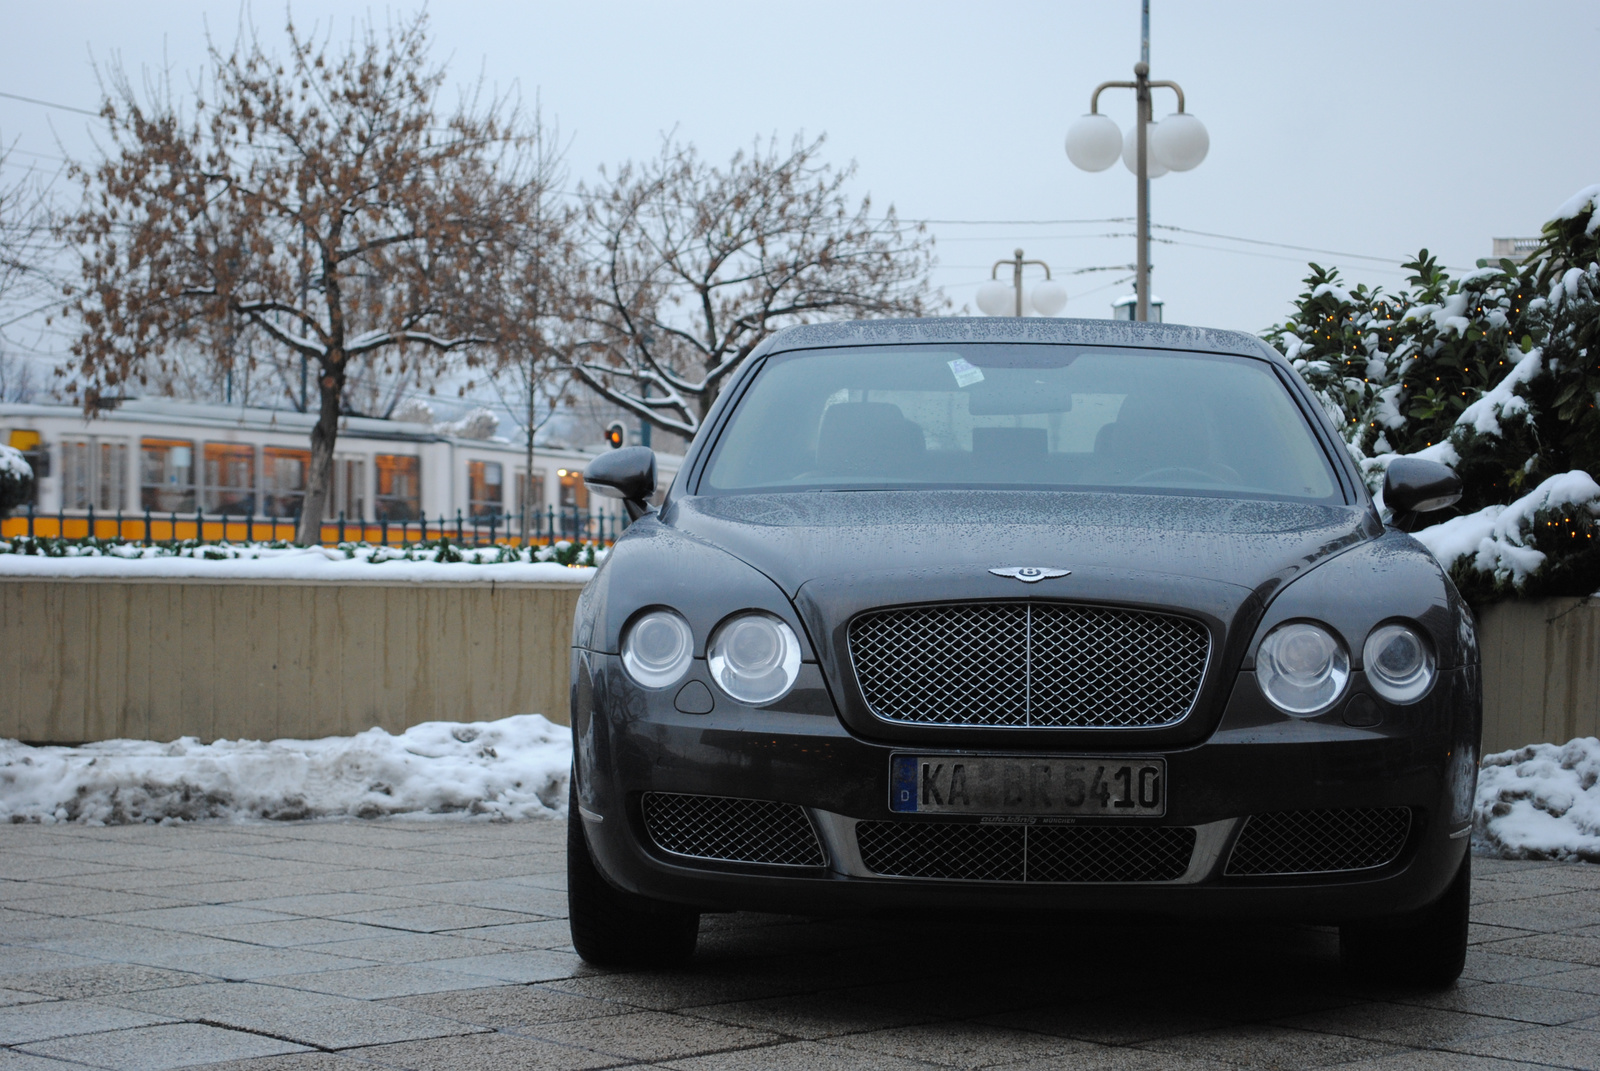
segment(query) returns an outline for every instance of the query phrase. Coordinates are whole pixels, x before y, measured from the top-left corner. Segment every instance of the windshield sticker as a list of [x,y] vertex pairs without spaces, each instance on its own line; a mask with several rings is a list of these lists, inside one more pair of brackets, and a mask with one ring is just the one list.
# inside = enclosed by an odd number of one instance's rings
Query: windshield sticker
[[958,386],[964,388],[985,380],[983,372],[963,358],[957,358],[947,362],[952,371]]

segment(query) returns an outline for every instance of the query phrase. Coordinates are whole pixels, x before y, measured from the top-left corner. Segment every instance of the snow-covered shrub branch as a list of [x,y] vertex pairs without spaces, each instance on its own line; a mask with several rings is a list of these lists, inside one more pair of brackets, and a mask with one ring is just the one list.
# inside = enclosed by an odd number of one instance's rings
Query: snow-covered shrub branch
[[1512,596],[1587,595],[1600,588],[1600,489],[1594,478],[1600,467],[1600,184],[1571,197],[1544,228],[1541,248],[1522,265],[1503,259],[1452,279],[1426,250],[1404,266],[1412,272],[1405,287],[1392,294],[1363,285],[1347,288],[1336,271],[1312,264],[1293,316],[1266,333],[1311,385],[1376,493],[1394,456],[1421,456],[1452,466],[1464,479],[1460,515],[1416,534],[1433,549],[1471,600],[1480,602]]

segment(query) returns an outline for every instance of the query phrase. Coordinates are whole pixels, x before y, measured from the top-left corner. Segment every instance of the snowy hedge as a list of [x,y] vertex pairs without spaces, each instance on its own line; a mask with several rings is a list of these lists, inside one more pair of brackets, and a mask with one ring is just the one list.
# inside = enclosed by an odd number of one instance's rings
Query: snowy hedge
[[1461,474],[1465,493],[1455,516],[1416,534],[1445,564],[1469,599],[1480,603],[1513,596],[1588,595],[1600,589],[1600,483],[1600,337],[1600,184],[1571,197],[1544,227],[1541,247],[1525,264],[1479,262],[1479,269],[1452,279],[1424,249],[1407,267],[1412,273],[1405,288],[1391,294],[1379,288],[1345,287],[1337,272],[1313,264],[1293,317],[1267,334],[1314,388],[1376,493],[1392,458],[1409,454],[1443,462]]
[[11,446],[0,444],[0,518],[4,518],[14,509],[31,499],[34,476],[32,469],[21,452]]

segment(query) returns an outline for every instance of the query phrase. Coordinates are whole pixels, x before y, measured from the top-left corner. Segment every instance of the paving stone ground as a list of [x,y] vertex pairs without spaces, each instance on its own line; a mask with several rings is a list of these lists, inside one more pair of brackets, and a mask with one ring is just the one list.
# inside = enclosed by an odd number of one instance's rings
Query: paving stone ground
[[142,1071],[182,1067],[259,1071],[657,1067],[688,1071],[740,1068],[944,1068],[1229,1069],[1233,1068],[1488,1069],[1543,1067],[1600,1069],[1600,866],[1476,860],[1473,945],[1465,978],[1451,991],[1436,994],[1362,989],[1341,977],[1332,930],[1269,924],[1192,925],[1102,919],[1048,928],[1000,917],[980,924],[927,917],[826,920],[741,914],[706,917],[697,958],[684,971],[603,973],[584,966],[571,949],[565,921],[563,828],[556,822],[387,821],[115,828],[0,827],[0,1071],[47,1071],[81,1065]]

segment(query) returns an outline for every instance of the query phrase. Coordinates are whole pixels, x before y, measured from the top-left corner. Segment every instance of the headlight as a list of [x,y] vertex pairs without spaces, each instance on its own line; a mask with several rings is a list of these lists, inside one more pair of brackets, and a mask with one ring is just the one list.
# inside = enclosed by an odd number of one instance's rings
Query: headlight
[[761,705],[775,701],[789,691],[797,678],[801,659],[799,642],[791,628],[779,618],[762,612],[745,612],[725,620],[713,634],[708,654],[708,664],[713,680],[733,699],[749,705]]
[[622,640],[622,661],[629,675],[638,683],[646,687],[659,688],[673,684],[685,674],[692,659],[694,642],[692,632],[686,621],[673,610],[658,609],[646,613],[632,623]]
[[1327,708],[1343,693],[1349,676],[1349,658],[1342,644],[1327,629],[1305,622],[1294,622],[1277,627],[1261,642],[1256,665],[1257,680],[1267,698],[1286,712],[1296,715],[1310,715]]
[[1374,629],[1364,644],[1363,659],[1368,682],[1378,694],[1393,703],[1411,703],[1428,691],[1435,677],[1435,664],[1432,652],[1420,634],[1405,625],[1391,624]]

